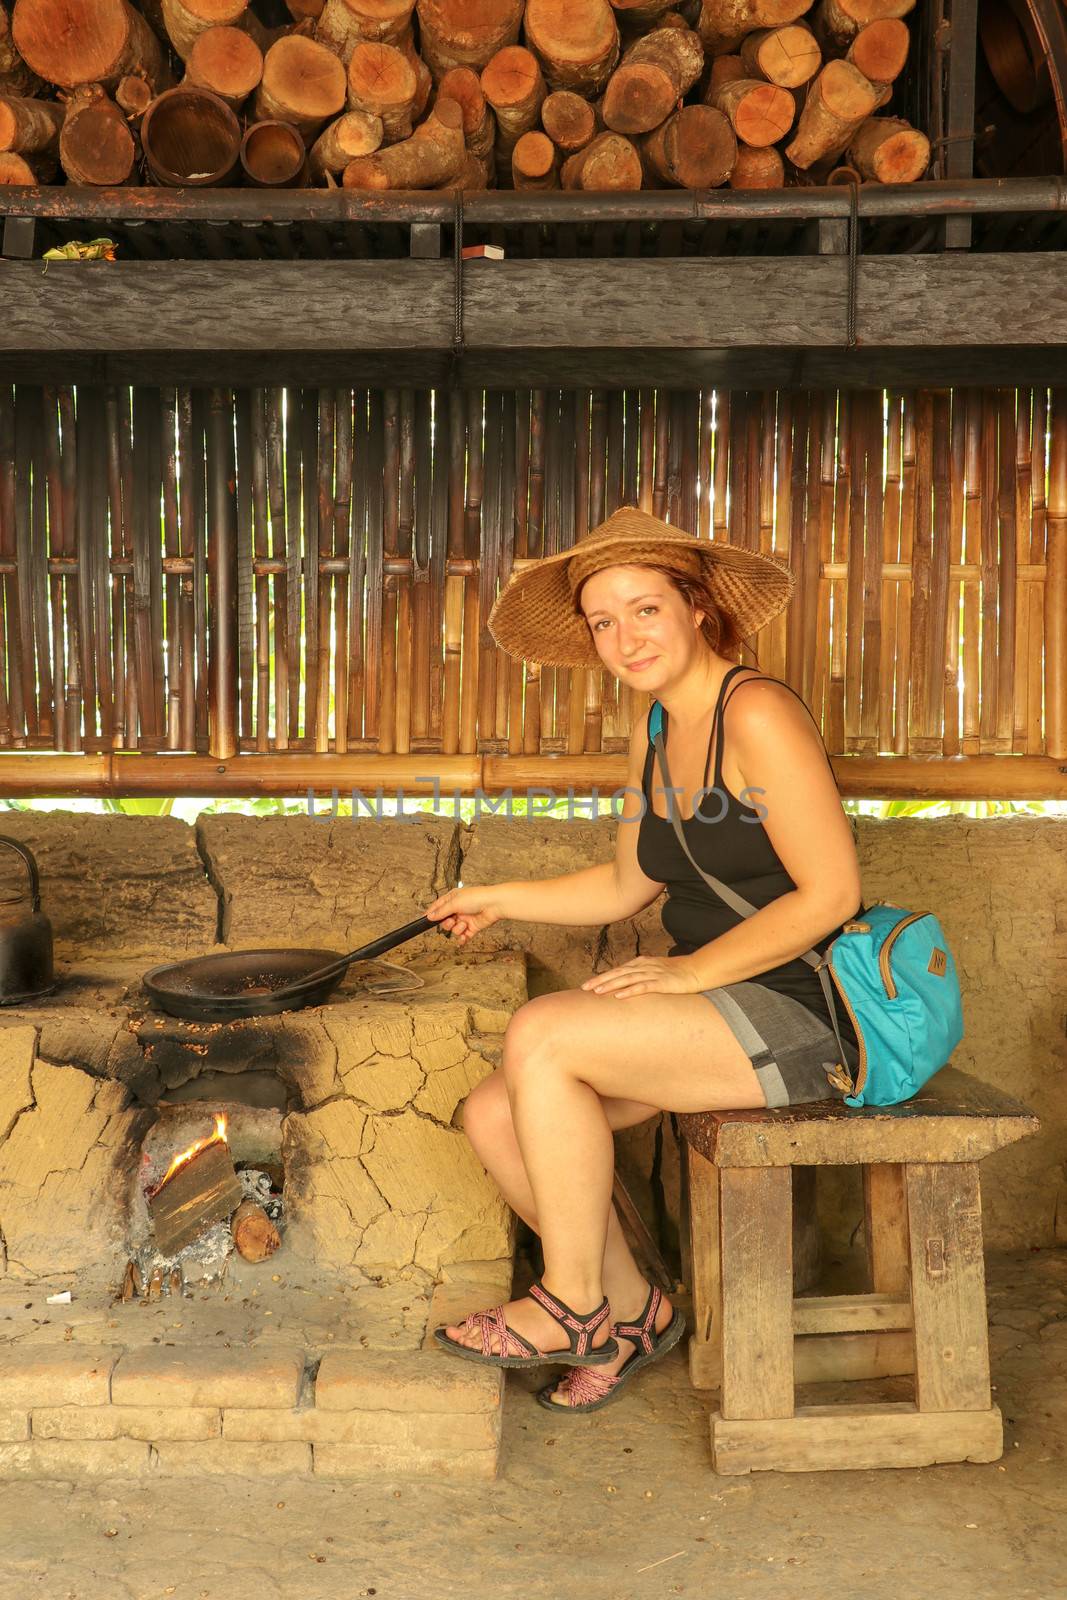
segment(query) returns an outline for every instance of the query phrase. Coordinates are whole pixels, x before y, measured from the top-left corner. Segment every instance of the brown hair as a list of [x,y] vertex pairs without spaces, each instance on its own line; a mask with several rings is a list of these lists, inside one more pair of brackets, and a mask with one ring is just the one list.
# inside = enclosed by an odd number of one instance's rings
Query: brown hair
[[[703,617],[699,631],[710,648],[725,658],[733,660],[739,658],[743,648],[759,665],[755,650],[750,646],[745,646],[732,621],[717,605],[704,575],[691,575],[651,562],[634,563],[663,575],[688,603],[692,609],[702,611]],[[577,615],[584,617],[581,607],[581,595],[586,578],[574,595],[574,608]]]

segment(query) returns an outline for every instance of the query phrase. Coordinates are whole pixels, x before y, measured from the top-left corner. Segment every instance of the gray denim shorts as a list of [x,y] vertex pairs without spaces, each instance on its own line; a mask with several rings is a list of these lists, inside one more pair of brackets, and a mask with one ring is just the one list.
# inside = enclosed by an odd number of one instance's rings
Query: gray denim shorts
[[[843,1098],[843,1091],[829,1082],[827,1074],[834,1071],[840,1054],[833,1029],[797,1000],[752,980],[701,991],[722,1015],[751,1060],[769,1107]],[[846,1060],[852,1074],[858,1065],[858,1052],[850,1039],[843,1037]]]

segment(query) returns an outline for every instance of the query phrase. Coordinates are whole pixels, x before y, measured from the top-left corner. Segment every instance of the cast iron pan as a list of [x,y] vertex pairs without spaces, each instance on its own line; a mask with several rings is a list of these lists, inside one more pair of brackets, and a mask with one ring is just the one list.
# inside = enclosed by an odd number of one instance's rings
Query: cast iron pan
[[263,949],[229,952],[156,967],[143,976],[144,987],[155,1004],[173,1016],[197,1021],[216,1022],[276,1014],[326,1002],[353,961],[372,959],[434,927],[447,934],[441,924],[423,916],[345,955],[326,950]]

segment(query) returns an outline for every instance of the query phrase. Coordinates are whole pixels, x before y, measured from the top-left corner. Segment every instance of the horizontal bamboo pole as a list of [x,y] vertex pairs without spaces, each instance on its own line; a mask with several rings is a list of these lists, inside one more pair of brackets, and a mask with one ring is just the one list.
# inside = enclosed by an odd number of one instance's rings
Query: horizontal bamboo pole
[[[626,757],[589,755],[557,757],[423,754],[344,756],[310,753],[243,755],[224,761],[184,754],[146,756],[121,753],[80,755],[23,753],[0,755],[0,795],[13,798],[44,797],[292,796],[312,792],[348,798],[354,788],[370,798],[379,785],[388,799],[402,788],[406,797],[432,798],[435,777],[444,802],[457,790],[462,796],[501,795],[509,789],[517,800],[529,789],[551,790],[558,798],[591,793],[594,786],[604,800],[626,784]],[[1067,762],[1038,756],[991,756],[961,757],[843,756],[830,758],[841,796],[850,799],[1067,800]]]

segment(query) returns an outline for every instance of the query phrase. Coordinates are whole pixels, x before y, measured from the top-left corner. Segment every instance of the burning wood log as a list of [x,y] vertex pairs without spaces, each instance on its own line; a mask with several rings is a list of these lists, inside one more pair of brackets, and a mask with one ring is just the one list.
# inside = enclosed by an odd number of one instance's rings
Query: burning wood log
[[239,28],[224,26],[206,30],[195,40],[186,62],[185,82],[194,86],[205,88],[216,94],[236,111],[259,85],[262,78],[264,59],[262,51],[250,34]]
[[127,1262],[120,1291],[120,1298],[125,1304],[143,1293],[143,1278],[138,1264],[132,1259]]
[[334,54],[312,39],[292,35],[275,41],[265,55],[262,78],[254,100],[256,118],[260,120],[279,120],[291,123],[308,139],[317,135],[326,122],[337,116],[345,107],[346,85],[345,69]]
[[834,60],[827,63],[809,88],[793,140],[785,149],[785,154],[798,168],[806,169],[821,159],[834,156],[843,151],[856,131],[888,94],[870,83],[853,65],[843,60]]
[[122,111],[132,132],[138,134],[145,113],[154,97],[151,86],[138,74],[129,74],[120,79],[115,92],[115,101]]
[[897,18],[886,18],[873,21],[860,29],[851,42],[845,57],[872,83],[885,84],[895,81],[905,66],[910,44],[910,34],[907,24]]
[[240,148],[241,165],[249,182],[257,187],[288,188],[306,186],[308,179],[307,152],[302,138],[298,131],[288,123],[275,121],[263,121],[247,126]]
[[768,82],[744,77],[720,84],[708,94],[709,103],[728,117],[738,139],[750,145],[758,147],[774,144],[789,132],[795,116],[795,101],[790,91]]
[[530,51],[520,46],[509,46],[497,52],[483,69],[480,80],[481,89],[494,114],[497,127],[497,148],[499,165],[510,169],[511,153],[520,136],[537,127],[540,110],[546,96],[545,84],[537,59]]
[[757,148],[739,142],[737,158],[729,178],[729,186],[733,189],[763,189],[785,187],[785,171],[783,159],[778,150],[772,146]]
[[728,119],[721,111],[706,105],[683,106],[641,142],[646,166],[657,179],[668,185],[696,189],[717,187],[726,182],[736,162],[738,146],[734,132]]
[[540,190],[557,189],[559,185],[556,148],[545,133],[537,131],[530,131],[523,134],[516,143],[511,156],[512,177],[515,190]]
[[480,72],[499,50],[518,41],[523,12],[523,0],[417,0],[421,52],[435,80],[439,80],[452,67],[467,66]]
[[607,131],[596,136],[589,145],[565,161],[560,173],[562,189],[591,191],[636,190],[642,187],[642,168],[639,154],[633,143],[623,135]]
[[60,163],[70,183],[98,186],[117,186],[125,183],[133,169],[136,152],[134,140],[121,110],[99,85],[82,85],[69,96],[59,139]]
[[689,28],[659,28],[641,38],[629,47],[609,81],[604,95],[602,115],[608,129],[626,134],[646,133],[658,127],[700,77],[704,67],[703,47],[697,34]]
[[463,129],[468,155],[481,163],[488,186],[495,172],[494,148],[496,137],[496,118],[488,106],[477,74],[470,68],[453,68],[441,78],[438,90],[438,99],[453,99],[461,108]]
[[345,168],[343,182],[346,188],[379,190],[435,187],[445,185],[463,171],[466,159],[461,108],[454,100],[437,100],[429,116],[416,128],[411,137],[371,155],[354,160]]
[[597,94],[603,89],[618,60],[619,36],[614,14],[607,0],[527,0],[524,26],[527,43],[538,57],[549,87],[553,89],[572,89],[587,95]]
[[826,48],[831,48],[843,53],[860,30],[869,23],[878,20],[903,18],[914,8],[915,0],[820,0],[813,17],[815,31]]
[[810,6],[812,0],[702,0],[697,29],[706,48],[715,55],[733,53],[745,35],[753,31],[779,27],[795,22]]
[[796,88],[808,82],[819,69],[822,59],[821,50],[811,30],[803,23],[794,23],[778,28],[758,31],[747,36],[741,43],[741,59],[751,77],[762,77],[775,84],[788,89]]
[[596,114],[590,103],[572,91],[558,90],[548,95],[541,108],[541,122],[544,130],[558,150],[565,155],[576,153],[591,141],[597,130]]
[[245,1260],[255,1263],[265,1260],[277,1250],[281,1242],[279,1232],[263,1208],[251,1199],[244,1199],[237,1208],[231,1221],[231,1230],[237,1250]]
[[58,150],[58,136],[64,120],[64,111],[61,105],[0,92],[0,151],[13,151],[24,154],[42,151],[54,156]]
[[409,31],[415,0],[325,0],[315,28],[315,39],[331,50],[347,65],[356,46],[362,43],[379,43],[396,45]]
[[192,1146],[173,1162],[163,1180],[146,1198],[154,1229],[156,1249],[164,1256],[173,1256],[208,1227],[229,1217],[240,1205],[244,1197],[242,1186],[236,1174],[230,1148],[224,1137],[225,1121],[219,1118],[215,1135]]
[[928,169],[930,158],[930,144],[925,134],[898,117],[869,118],[860,126],[848,148],[848,158],[864,178],[888,184],[916,182]]
[[383,129],[383,145],[392,144],[409,137],[412,131],[415,100],[418,88],[416,73],[402,51],[390,45],[361,43],[356,46],[349,61],[347,80],[347,108],[380,118]]
[[371,154],[380,148],[383,138],[383,126],[380,118],[363,112],[351,111],[344,114],[326,128],[309,152],[309,168],[314,179],[322,181],[326,173],[338,176],[351,161],[361,156]]
[[66,89],[95,82],[110,90],[126,73],[139,73],[158,89],[164,77],[164,59],[161,44],[143,17],[124,0],[17,0],[12,19],[13,44],[30,68],[46,81]]
[[198,187],[219,186],[230,180],[239,166],[241,127],[232,109],[211,91],[186,84],[164,92],[151,103],[141,122],[141,141],[147,166],[155,184],[174,187],[194,186]]
[[249,9],[248,0],[162,0],[162,12],[167,33],[178,55],[186,62],[197,39],[205,32],[220,26],[233,27],[247,31],[262,48],[267,48],[266,31]]
[[12,42],[10,18],[5,4],[0,3],[0,88],[10,93],[29,98],[34,97],[43,86],[42,81],[25,63]]

